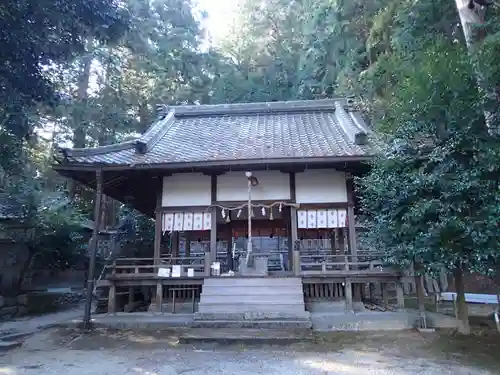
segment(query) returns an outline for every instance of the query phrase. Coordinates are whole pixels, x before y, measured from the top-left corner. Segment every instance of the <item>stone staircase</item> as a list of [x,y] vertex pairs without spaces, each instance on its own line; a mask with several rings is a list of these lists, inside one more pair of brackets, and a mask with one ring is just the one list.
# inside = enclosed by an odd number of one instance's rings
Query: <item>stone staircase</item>
[[206,328],[262,328],[271,329],[275,328],[304,329],[309,329],[311,325],[310,315],[305,309],[301,279],[292,277],[282,278],[274,277],[222,277],[205,279],[197,313],[194,316],[194,326]]

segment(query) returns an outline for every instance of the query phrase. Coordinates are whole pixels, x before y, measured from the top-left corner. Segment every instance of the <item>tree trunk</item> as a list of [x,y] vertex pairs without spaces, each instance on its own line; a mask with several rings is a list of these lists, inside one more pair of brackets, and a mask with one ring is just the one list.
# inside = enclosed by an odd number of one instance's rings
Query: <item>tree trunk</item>
[[[76,109],[73,117],[74,121],[73,126],[73,148],[84,148],[86,145],[86,138],[87,124],[85,120],[87,102],[91,68],[92,56],[87,49],[87,55],[82,58],[80,73],[78,79],[78,85]],[[76,182],[71,181],[69,186],[70,196],[72,199],[76,195],[77,187]],[[90,45],[89,41],[86,45]]]
[[456,315],[458,332],[462,334],[470,334],[471,331],[470,328],[468,316],[468,307],[465,298],[465,288],[463,278],[463,270],[460,264],[453,272],[456,292],[457,293],[456,302]]
[[420,320],[420,328],[422,328],[426,329],[427,328],[427,324],[425,306],[425,295],[423,285],[423,279],[421,275],[419,275],[415,274],[414,278],[417,297],[417,301]]
[[[486,33],[484,29],[479,29],[478,26],[483,26],[485,23],[486,6],[482,6],[471,0],[455,0],[456,5],[461,23],[469,55],[474,55],[476,46],[486,37]],[[479,88],[484,90],[486,99],[490,102],[496,103],[497,93],[495,88],[488,87],[488,86],[483,77],[483,75],[473,57],[472,59],[472,63],[475,69],[477,83]],[[490,108],[485,105],[484,113],[486,129],[491,133],[497,133],[498,129],[492,129],[494,113],[490,112]]]

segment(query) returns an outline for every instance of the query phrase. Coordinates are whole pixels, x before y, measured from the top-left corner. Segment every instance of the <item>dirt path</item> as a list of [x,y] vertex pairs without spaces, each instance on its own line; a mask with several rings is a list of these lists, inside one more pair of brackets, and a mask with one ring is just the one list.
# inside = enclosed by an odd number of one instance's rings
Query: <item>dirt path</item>
[[51,330],[37,334],[26,341],[22,348],[7,353],[0,357],[0,375],[45,375],[54,374],[77,375],[182,375],[234,374],[243,375],[399,375],[441,374],[460,375],[487,375],[499,373],[492,370],[480,369],[479,365],[470,364],[468,359],[458,348],[452,352],[440,346],[440,337],[423,337],[416,332],[352,335],[322,335],[315,344],[297,344],[284,347],[270,346],[223,346],[211,344],[195,345],[179,345],[175,338],[162,332],[123,332],[98,331],[84,336],[75,331],[61,330]]

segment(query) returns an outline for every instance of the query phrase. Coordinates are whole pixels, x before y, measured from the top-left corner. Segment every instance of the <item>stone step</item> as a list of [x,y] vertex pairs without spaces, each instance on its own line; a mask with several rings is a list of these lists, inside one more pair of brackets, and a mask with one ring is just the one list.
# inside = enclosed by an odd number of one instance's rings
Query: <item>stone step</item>
[[251,343],[284,344],[291,342],[302,342],[306,340],[313,340],[313,335],[311,329],[293,329],[283,330],[282,328],[274,329],[248,328],[230,328],[215,327],[211,328],[195,328],[187,330],[179,334],[179,341],[182,343],[203,342],[234,343],[240,342],[245,343]]
[[258,321],[275,320],[310,320],[310,313],[306,311],[288,311],[266,312],[234,312],[230,311],[226,312],[215,311],[217,312],[205,311],[199,311],[194,314],[194,320],[206,321],[211,320],[234,321],[253,321],[260,320]]
[[271,288],[271,287],[286,286],[302,286],[302,282],[300,278],[290,277],[222,277],[205,278],[203,286],[204,288],[211,287],[223,287],[250,286],[257,287],[259,286]]
[[236,286],[238,287],[230,286],[223,287],[205,287],[202,294],[208,296],[223,296],[236,297],[240,295],[268,295],[272,296],[281,295],[292,296],[296,295],[303,296],[303,291],[302,286],[298,287],[292,286],[281,287],[271,286],[273,287],[265,286]]
[[278,312],[285,312],[290,313],[301,312],[305,311],[304,305],[296,304],[271,304],[267,303],[261,304],[254,303],[228,304],[216,304],[200,303],[198,306],[200,312],[225,312],[236,313],[257,312],[261,313]]
[[[239,328],[262,330],[275,329],[282,334],[287,330],[294,329],[310,329],[312,325],[311,321],[301,319],[299,320],[223,320],[197,320],[193,321],[192,326],[194,328],[215,328],[219,329],[230,328],[234,329]],[[280,338],[279,334],[276,338]]]
[[276,295],[270,294],[254,294],[250,295],[246,294],[234,295],[207,295],[203,293],[200,297],[200,304],[235,304],[246,303],[255,304],[304,304],[303,296],[299,294],[289,294],[291,295],[281,294]]

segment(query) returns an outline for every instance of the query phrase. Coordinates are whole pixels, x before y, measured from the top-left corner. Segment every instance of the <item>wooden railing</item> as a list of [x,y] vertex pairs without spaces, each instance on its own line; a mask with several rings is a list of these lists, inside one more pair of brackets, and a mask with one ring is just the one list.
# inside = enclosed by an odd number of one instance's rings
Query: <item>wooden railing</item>
[[207,270],[210,271],[210,256],[208,252],[204,257],[174,257],[150,258],[116,258],[112,264],[106,266],[109,275],[125,275],[129,276],[133,275],[150,276],[157,275],[160,268],[170,268],[174,265],[181,265],[181,276],[187,275],[187,270],[192,267],[195,276],[204,276]]
[[359,272],[372,273],[384,271],[384,263],[382,259],[383,253],[363,252],[359,252],[355,254],[321,254],[313,253],[305,254],[296,250],[294,253],[294,272],[303,275],[332,274],[355,272]]

